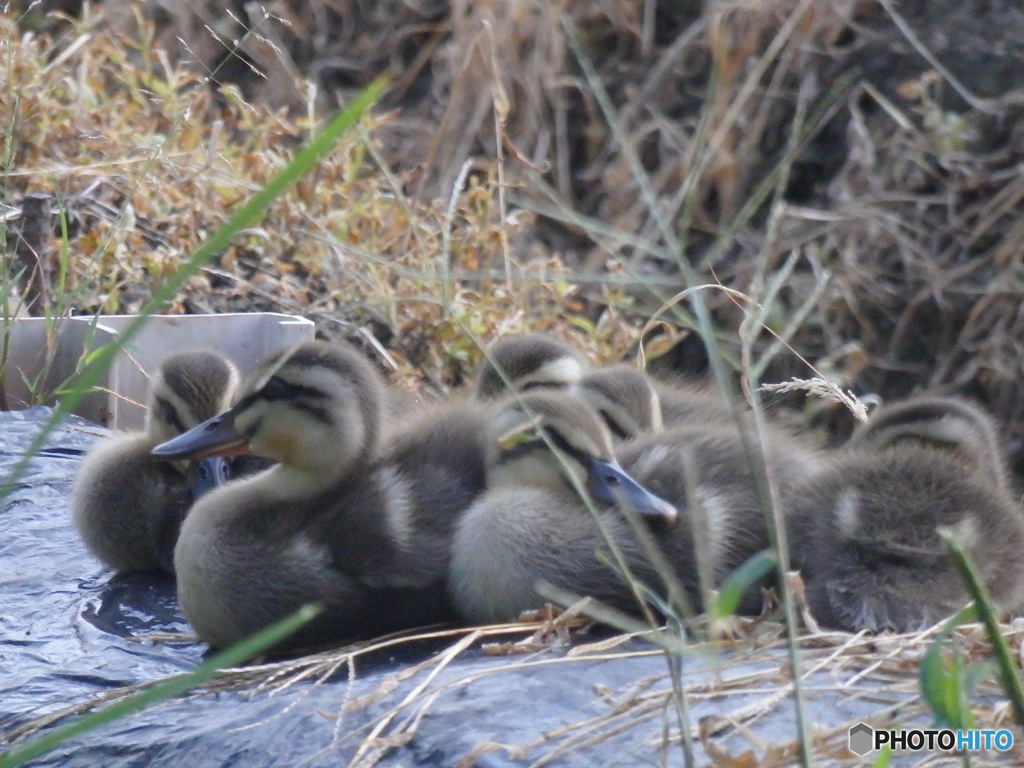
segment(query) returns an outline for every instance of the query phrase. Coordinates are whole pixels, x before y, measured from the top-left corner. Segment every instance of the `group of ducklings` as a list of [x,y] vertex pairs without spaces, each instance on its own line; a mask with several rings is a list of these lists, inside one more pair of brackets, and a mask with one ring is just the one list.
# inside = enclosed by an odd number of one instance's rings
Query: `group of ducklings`
[[[996,603],[1010,612],[1024,607],[1024,512],[1015,499],[991,419],[979,409],[955,398],[916,398],[881,410],[842,448],[828,453],[775,423],[763,433],[764,460],[752,449],[752,416],[698,385],[659,381],[626,364],[589,368],[571,348],[545,335],[505,337],[491,347],[470,391],[447,403],[411,411],[360,352],[342,343],[310,342],[272,356],[241,383],[233,365],[210,351],[183,351],[164,360],[152,383],[146,429],[101,443],[83,462],[71,495],[72,518],[91,553],[114,570],[162,568],[176,576],[180,609],[202,639],[226,647],[313,601],[325,609],[290,642],[302,646],[448,621],[490,622],[513,620],[524,610],[541,606],[549,588],[593,597],[619,610],[637,613],[642,597],[635,584],[700,608],[709,590],[770,543],[764,500],[767,475],[777,488],[794,566],[802,572],[807,605],[818,622],[833,629],[906,631],[927,626],[960,609],[970,598],[939,534],[951,529],[977,566]],[[223,457],[244,454],[262,457],[266,465],[233,472]],[[742,599],[739,610],[756,613],[762,605],[757,584]]]

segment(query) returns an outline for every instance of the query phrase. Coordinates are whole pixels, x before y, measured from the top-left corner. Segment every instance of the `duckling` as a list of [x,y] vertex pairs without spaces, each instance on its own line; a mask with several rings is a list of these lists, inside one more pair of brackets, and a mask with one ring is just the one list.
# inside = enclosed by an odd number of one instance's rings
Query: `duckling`
[[181,524],[194,499],[220,482],[226,473],[223,459],[198,462],[165,462],[149,456],[152,448],[227,408],[240,380],[237,371],[231,363],[213,351],[187,351],[169,355],[161,363],[152,382],[144,431],[117,436],[90,451],[77,473],[70,498],[73,521],[88,550],[104,564],[118,571],[160,569],[173,574],[173,550]]
[[497,400],[512,391],[522,392],[541,387],[563,388],[578,382],[586,367],[579,355],[569,346],[551,337],[540,334],[524,334],[501,338],[488,348],[472,387],[472,396],[479,400]]
[[1024,514],[1009,492],[992,421],[981,410],[953,398],[920,398],[881,411],[823,470],[810,477],[794,494],[789,517],[796,565],[801,569],[810,613],[824,626],[847,631],[872,630],[914,631],[928,627],[955,612],[969,601],[969,594],[938,533],[942,527],[952,531],[973,561],[996,604],[1008,610],[1024,607],[1024,566],[1019,555],[1024,545]]
[[[753,430],[744,435],[731,413],[727,420],[696,419],[687,426],[678,426],[625,443],[615,454],[621,465],[639,483],[680,510],[681,523],[658,536],[677,572],[693,579],[702,569],[715,587],[747,560],[770,546],[766,512],[768,499],[748,456],[746,442],[757,444]],[[767,463],[776,484],[784,510],[805,478],[823,466],[820,452],[800,437],[770,424],[767,428]],[[773,584],[774,576],[752,585],[742,597],[738,610],[742,613],[757,613],[762,607],[761,587]]]
[[[617,505],[667,524],[674,522],[676,510],[635,483],[615,462],[610,434],[598,415],[584,403],[564,393],[536,391],[507,402],[487,426],[487,491],[460,518],[455,535],[448,582],[453,601],[463,618],[476,623],[514,620],[521,611],[544,604],[535,587],[541,579],[569,591],[590,595],[627,610],[637,607],[629,587],[597,559],[597,552],[608,548],[602,527],[625,549],[630,562],[644,568],[643,552]],[[597,506],[600,526],[576,490],[585,486]]]
[[184,458],[247,451],[279,462],[259,475],[231,482],[198,499],[184,523],[174,556],[181,610],[200,637],[215,646],[225,646],[246,637],[312,601],[325,606],[321,615],[283,646],[300,646],[375,634],[455,618],[443,588],[457,514],[468,507],[484,483],[481,407],[468,404],[443,412],[381,446],[383,382],[365,357],[346,345],[310,342],[279,354],[257,368],[241,387],[239,400],[231,409],[152,451],[166,458]]
[[[638,481],[682,510],[692,510],[684,525],[657,533],[658,541],[673,563],[692,604],[700,605],[694,537],[700,542],[701,555],[707,557],[712,585],[717,585],[750,557],[770,545],[765,512],[731,406],[709,390],[681,382],[673,385],[652,379],[644,372],[625,363],[589,370],[569,391],[595,407],[617,442],[624,445],[616,454]],[[774,423],[768,429],[773,448],[772,469],[783,493],[787,493],[797,479],[814,467],[818,455],[812,447]],[[766,580],[750,587],[739,607],[744,614],[760,610],[762,601],[759,587],[771,584]],[[745,429],[754,429],[750,413],[740,414]],[[691,471],[697,487],[689,488],[687,471]],[[663,429],[661,407],[670,409]]]

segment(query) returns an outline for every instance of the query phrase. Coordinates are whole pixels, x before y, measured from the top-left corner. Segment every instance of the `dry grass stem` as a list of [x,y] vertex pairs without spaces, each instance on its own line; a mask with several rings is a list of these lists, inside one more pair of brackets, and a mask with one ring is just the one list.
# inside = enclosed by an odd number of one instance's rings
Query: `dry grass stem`
[[[396,638],[257,666],[222,671],[214,680],[188,697],[240,695],[250,698],[289,695],[277,716],[307,704],[313,691],[337,697],[336,714],[324,717],[331,745],[317,756],[338,751],[350,765],[370,766],[413,739],[432,708],[446,703],[459,691],[472,692],[476,684],[531,668],[531,676],[544,675],[544,668],[604,659],[639,660],[661,654],[626,635],[580,645],[574,639],[570,652],[546,650],[498,666],[465,671],[458,661],[489,636],[519,634],[525,641],[551,623],[542,621]],[[750,750],[765,760],[774,755],[780,766],[796,765],[797,756],[791,744],[775,742],[765,734],[778,732],[778,718],[788,711],[792,684],[786,672],[785,637],[778,625],[747,620],[736,641],[693,644],[691,657],[714,656],[716,675],[706,676],[692,662],[683,690],[700,725],[694,737],[712,762]],[[882,726],[897,712],[902,722],[928,719],[928,709],[919,696],[916,667],[938,628],[917,634],[877,636],[819,633],[799,637],[807,699],[832,707],[843,701],[858,702],[866,714],[856,717]],[[595,748],[620,734],[640,733],[649,744],[661,744],[659,720],[674,693],[670,677],[663,672],[641,678],[623,690],[595,690],[596,713],[580,721],[569,721],[522,744],[481,743],[464,755],[460,764],[471,765],[473,758],[497,749],[537,766],[554,763],[562,756]],[[393,674],[356,674],[359,657],[388,648],[447,637],[453,641],[444,651]],[[130,686],[83,699],[7,728],[3,734],[8,743],[22,741],[46,727],[129,695],[145,686]],[[994,681],[983,681],[973,706],[980,728],[999,722],[1001,697]],[[815,744],[820,756],[844,756],[846,731],[856,720],[824,728],[815,725]],[[958,627],[954,637],[969,659],[985,657],[989,649],[984,629],[979,623]],[[347,716],[366,711],[378,713],[366,724],[346,728]],[[1008,627],[1005,634],[1014,642],[1020,641],[1021,630]],[[256,728],[273,721],[273,717],[246,726]]]

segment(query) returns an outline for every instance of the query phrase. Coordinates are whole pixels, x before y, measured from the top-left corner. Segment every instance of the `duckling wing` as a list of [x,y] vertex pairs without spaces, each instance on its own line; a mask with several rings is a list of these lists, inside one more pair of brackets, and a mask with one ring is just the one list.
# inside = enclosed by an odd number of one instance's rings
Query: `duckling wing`
[[311,524],[310,534],[328,549],[333,567],[372,595],[371,602],[378,620],[395,628],[452,619],[444,587],[456,522],[484,488],[484,467],[481,418],[477,408],[432,419],[390,442],[379,458],[356,473],[360,477],[344,488],[327,494],[313,505],[332,510]]
[[108,567],[121,571],[163,569],[173,574],[173,549],[181,523],[192,501],[187,479],[169,463],[149,457],[150,444],[143,435],[122,435],[99,445],[87,455],[77,474],[71,496],[72,516],[79,533],[90,552]]
[[463,618],[476,623],[515,621],[523,611],[542,607],[546,601],[536,589],[543,582],[576,595],[594,597],[603,603],[633,614],[639,611],[637,600],[632,587],[601,557],[611,559],[609,537],[613,540],[638,580],[657,589],[659,579],[627,522],[617,512],[602,512],[600,525],[575,496],[556,493],[546,488],[524,487],[520,488],[497,488],[486,493],[461,517],[456,535],[448,585],[454,602]]
[[441,541],[447,550],[458,518],[483,491],[486,483],[485,446],[485,431],[488,409],[484,406],[466,403],[456,407],[445,409],[419,425],[413,430],[396,438],[386,448],[379,464],[393,481],[406,489],[408,497],[408,524],[416,534]]

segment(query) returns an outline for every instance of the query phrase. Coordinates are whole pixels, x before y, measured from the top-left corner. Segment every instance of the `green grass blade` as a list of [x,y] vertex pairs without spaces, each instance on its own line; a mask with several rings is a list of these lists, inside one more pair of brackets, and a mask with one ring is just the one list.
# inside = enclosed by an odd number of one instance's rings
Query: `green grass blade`
[[996,664],[990,660],[983,660],[966,665],[963,670],[964,689],[970,693],[984,680],[993,676],[998,670]]
[[946,621],[926,652],[919,665],[919,678],[923,698],[931,709],[937,723],[942,726],[957,729],[966,729],[966,693],[963,686],[963,670],[962,659],[956,654],[951,665],[947,664],[943,656],[942,649],[954,629],[960,625],[976,618],[974,604],[966,606]]
[[322,609],[315,605],[306,605],[293,614],[259,633],[213,656],[188,673],[172,677],[156,683],[136,694],[61,726],[6,754],[0,754],[0,768],[11,768],[48,752],[69,739],[135,713],[185,692],[205,681],[221,669],[235,666],[280,642],[317,616]]
[[718,589],[718,597],[710,608],[710,614],[713,619],[723,619],[735,614],[741,598],[748,588],[772,572],[778,561],[771,551],[765,550],[750,557],[724,580]]
[[1024,726],[1024,686],[1010,650],[1003,636],[993,603],[977,572],[960,544],[950,532],[943,529],[940,533],[973,599],[978,616],[984,625],[991,644],[1003,689],[1010,701],[1018,724]]

